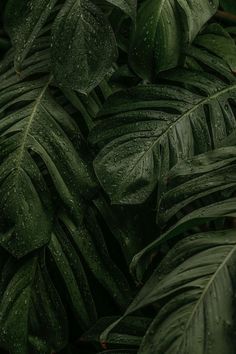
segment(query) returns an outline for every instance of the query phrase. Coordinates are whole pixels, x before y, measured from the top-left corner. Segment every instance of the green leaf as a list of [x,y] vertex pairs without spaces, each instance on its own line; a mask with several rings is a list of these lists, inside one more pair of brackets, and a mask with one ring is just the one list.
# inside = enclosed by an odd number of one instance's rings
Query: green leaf
[[52,67],[54,76],[57,81],[59,86],[68,87],[72,89],[77,90],[83,93],[87,93],[100,83],[111,68],[112,64],[116,57],[116,53],[115,38],[112,29],[105,16],[97,6],[88,0],[68,0],[65,4],[55,20],[52,30]]
[[222,193],[228,190],[228,194],[230,195],[236,187],[236,177],[235,173],[236,163],[236,147],[234,146],[224,148],[215,150],[211,152],[197,156],[190,160],[184,161],[176,165],[171,171],[168,178],[168,184],[167,191],[162,196],[160,202],[160,209],[164,211],[158,214],[158,223],[165,224],[182,209],[189,205],[198,199],[203,198],[214,193]]
[[12,0],[8,0],[5,10],[4,17],[5,23],[5,27],[11,39],[15,49],[15,65],[16,71],[21,72],[22,63],[26,57],[30,50],[41,29],[42,29],[53,8],[58,0]]
[[[70,139],[79,133],[77,125],[70,116],[51,95],[49,88],[53,78],[46,76],[41,79],[29,80],[28,78],[36,71],[41,74],[41,66],[48,57],[47,50],[38,51],[34,49],[34,54],[27,61],[33,60],[34,64],[22,74],[22,80],[18,79],[11,65],[11,55],[6,61],[2,68],[0,91],[0,112],[3,116],[0,121],[0,171],[1,221],[3,225],[1,232],[0,244],[16,257],[20,257],[48,243],[51,235],[53,213],[52,198],[49,186],[52,181],[58,197],[68,209],[78,224],[82,219],[83,202],[82,195],[88,195],[90,189],[94,183],[92,175],[83,159],[73,145]],[[45,169],[51,178],[50,182],[45,176]],[[38,53],[39,59],[35,61],[36,53]],[[9,66],[9,70],[5,71],[5,65]]]
[[195,37],[202,27],[216,11],[218,6],[218,0],[209,1],[207,0],[195,0],[190,3],[186,0],[146,0],[140,7],[137,17],[136,29],[134,31],[130,51],[130,64],[137,74],[144,79],[153,80],[157,73],[177,66],[180,60],[181,54],[184,48],[193,41]]
[[[43,113],[40,106],[42,98],[47,87],[47,82],[42,82],[34,85],[28,85],[28,89],[32,89],[29,99],[34,91],[35,101],[26,108],[15,113],[7,115],[0,123],[1,145],[1,171],[0,188],[2,217],[9,227],[7,231],[1,237],[1,245],[13,254],[18,257],[22,256],[31,251],[43,245],[49,241],[52,224],[52,212],[50,202],[49,192],[47,188],[43,177],[28,150],[32,144],[32,126],[36,127],[35,119],[41,117]],[[3,108],[4,105],[4,96],[0,103]],[[11,91],[9,95],[11,99]]]
[[[136,255],[131,264],[131,270],[136,273],[139,280],[142,279],[144,273],[151,261],[153,256],[160,245],[169,240],[182,234],[198,225],[205,224],[212,220],[218,220],[226,218],[235,218],[236,214],[236,199],[233,194],[236,189],[235,177],[236,155],[235,147],[228,147],[219,149],[195,157],[191,160],[181,162],[175,166],[168,176],[169,184],[166,191],[161,196],[158,208],[159,213],[157,219],[161,228],[167,225],[167,229],[164,233]],[[171,227],[171,218],[177,219],[177,222]]]
[[1,282],[0,305],[0,342],[2,347],[14,354],[26,354],[30,353],[29,346],[29,336],[38,337],[46,346],[50,350],[59,350],[63,348],[67,340],[67,322],[64,310],[59,297],[44,266],[43,262],[35,257],[21,263],[11,260],[7,262],[2,272]]
[[235,285],[234,276],[236,269],[236,243],[235,230],[216,231],[208,232],[191,236],[178,243],[171,250],[143,287],[126,312],[125,316],[130,314],[147,306],[154,305],[157,313],[143,340],[138,352],[144,354],[148,353],[163,354],[177,353],[186,354],[192,353],[204,354],[208,352],[209,354],[234,353],[234,341],[233,322]]
[[[205,28],[203,32],[197,36],[193,44],[185,50],[186,58],[184,64],[185,67],[192,70],[204,72],[205,71],[215,72],[215,74],[225,78],[227,80],[231,80],[232,73],[235,67],[235,61],[234,54],[236,49],[233,30],[236,28],[232,26],[232,34],[229,38],[229,32],[222,27],[215,23],[213,23]],[[224,49],[222,52],[222,46]]]
[[194,42],[195,46],[205,49],[209,52],[214,54],[218,57],[222,58],[230,67],[234,73],[236,70],[236,48],[234,39],[227,33],[227,31],[217,24],[213,24],[207,27],[207,31],[204,31],[204,33],[198,36]]
[[[236,122],[233,107],[236,96],[236,85],[235,78],[231,75],[231,82],[227,83],[213,75],[188,71],[178,70],[164,76],[165,80],[176,83],[169,85],[142,85],[126,91],[117,93],[109,98],[100,113],[100,120],[91,133],[90,140],[100,147],[100,151],[94,162],[95,172],[102,186],[109,195],[113,203],[134,204],[143,203],[151,194],[159,182],[159,189],[164,182],[170,168],[182,159],[189,158],[196,154],[207,151],[214,147],[221,146],[222,141],[236,128]],[[189,88],[184,89],[182,85]]]

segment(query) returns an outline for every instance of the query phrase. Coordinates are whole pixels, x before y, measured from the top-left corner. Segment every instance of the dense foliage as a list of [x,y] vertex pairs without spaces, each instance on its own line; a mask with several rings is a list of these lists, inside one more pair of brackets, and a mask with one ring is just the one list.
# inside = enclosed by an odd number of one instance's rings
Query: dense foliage
[[236,334],[236,113],[236,0],[132,0],[1,0],[0,7],[0,287],[0,348],[2,354],[98,354],[235,354]]

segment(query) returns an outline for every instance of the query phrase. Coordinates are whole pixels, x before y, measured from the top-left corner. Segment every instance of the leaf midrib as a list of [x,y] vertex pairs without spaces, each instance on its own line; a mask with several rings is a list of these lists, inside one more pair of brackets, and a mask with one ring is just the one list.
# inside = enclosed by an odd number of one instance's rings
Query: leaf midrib
[[17,160],[16,168],[17,174],[18,176],[19,170],[20,172],[22,162],[23,160],[26,147],[27,139],[29,134],[37,112],[37,110],[49,85],[52,80],[52,77],[49,77],[49,78],[43,87],[41,92],[37,99],[36,98],[35,103],[33,106],[32,112],[28,119],[28,123],[27,123],[25,131],[23,135],[21,145],[19,149],[19,154]]
[[[205,296],[212,285],[219,272],[224,268],[229,260],[236,250],[236,246],[235,244],[232,250],[231,250],[227,256],[214,273],[212,277],[210,279],[196,304],[195,305],[192,312],[190,317],[185,326],[185,328],[183,334],[185,336],[188,329],[194,316],[196,313],[200,303],[203,301]],[[178,344],[178,351],[182,342],[182,340],[179,345]]]
[[[232,90],[236,89],[236,84],[219,91],[213,95],[203,99],[199,101],[199,103],[192,108],[187,111],[176,120],[173,124],[169,125],[162,135],[158,137],[150,147],[146,150],[129,171],[129,176],[133,171],[141,160],[143,159],[145,155],[149,153],[149,151],[153,149],[165,135],[167,135],[172,128],[178,124],[181,120],[185,118],[196,110],[203,105],[208,103],[212,100],[223,94],[231,91]],[[124,178],[123,181],[127,181],[127,177]],[[157,129],[153,131],[155,133],[159,130]]]

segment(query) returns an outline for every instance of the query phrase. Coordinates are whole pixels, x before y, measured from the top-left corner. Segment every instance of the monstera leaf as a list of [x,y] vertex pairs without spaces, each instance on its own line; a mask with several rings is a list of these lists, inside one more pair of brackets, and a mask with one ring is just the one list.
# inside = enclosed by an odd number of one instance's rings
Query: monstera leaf
[[186,50],[187,57],[186,60],[186,66],[195,70],[199,70],[204,71],[204,65],[206,65],[225,77],[227,77],[228,66],[232,70],[230,71],[235,72],[236,68],[236,54],[235,37],[236,29],[235,27],[225,28],[216,23],[213,23],[206,27],[202,33],[198,35],[193,44],[193,45]]
[[218,6],[218,0],[209,1],[207,0],[195,0],[190,2],[186,0],[145,0],[142,4],[138,11],[136,28],[134,31],[130,51],[130,63],[136,73],[144,79],[152,80],[160,72],[177,66],[180,60],[181,53],[186,46],[191,43],[204,24],[216,11]]
[[[69,0],[62,2],[56,7],[58,0],[49,0],[31,1],[27,0],[19,1],[15,1],[9,0],[5,7],[5,27],[12,41],[15,51],[14,55],[15,69],[19,74],[22,70],[22,65],[34,43],[37,38],[44,29],[48,29],[47,23],[50,22],[51,37],[49,40],[51,43],[51,58],[53,73],[59,86],[77,90],[84,93],[90,92],[94,87],[98,85],[109,72],[117,54],[116,47],[116,40],[111,26],[107,17],[99,7],[90,0]],[[136,14],[136,1],[108,1],[113,5],[119,8],[134,19]],[[68,56],[68,50],[72,53]]]
[[235,101],[236,87],[235,78],[231,75],[231,82],[227,83],[213,75],[197,72],[179,70],[165,76],[165,80],[170,80],[176,84],[140,86],[114,95],[110,97],[100,113],[100,121],[91,133],[90,140],[100,147],[100,151],[94,162],[95,171],[101,184],[110,197],[113,203],[136,204],[144,202],[150,195],[159,183],[164,183],[168,170],[182,158],[189,158],[194,155],[209,150],[213,147],[219,147],[223,139],[235,129],[236,123],[233,107]]
[[[195,157],[191,160],[187,160],[179,163],[169,172],[167,189],[161,196],[158,206],[158,214],[157,221],[162,229],[167,225],[169,226],[165,232],[134,257],[131,266],[132,271],[136,274],[138,279],[141,280],[145,271],[152,260],[153,256],[160,245],[169,240],[175,238],[199,225],[206,225],[212,220],[221,221],[225,218],[233,220],[236,215],[236,199],[234,193],[236,189],[235,170],[236,153],[235,146],[231,146],[212,151]],[[174,226],[170,226],[173,222]]]
[[[234,276],[236,268],[236,239],[235,230],[229,230],[208,232],[193,235],[176,244],[157,268],[136,297],[125,313],[125,317],[147,306],[153,305],[156,314],[141,343],[138,353],[156,353],[164,354],[177,353],[186,354],[225,353],[230,354],[234,353],[233,311],[235,288]],[[101,340],[105,340],[114,324],[103,333]]]
[[[17,78],[11,65],[12,56],[10,55],[3,64],[0,88],[0,113],[5,115],[0,122],[0,143],[1,147],[0,162],[1,176],[0,180],[1,210],[1,220],[2,224],[0,245],[16,256],[20,257],[40,247],[49,242],[52,228],[53,210],[51,199],[51,193],[48,186],[52,182],[46,181],[43,169],[47,170],[60,199],[68,208],[78,223],[82,218],[81,210],[82,204],[82,195],[88,191],[90,182],[94,183],[85,163],[71,142],[72,137],[79,133],[77,125],[65,110],[54,99],[50,93],[51,77],[45,76],[40,79],[27,80],[34,72],[41,73],[41,62],[36,60],[32,66],[23,73],[21,81]],[[40,57],[44,63],[45,57],[45,48],[37,52],[34,48],[32,56],[28,58],[28,62],[33,61],[35,56]],[[42,45],[41,39],[38,44]]]

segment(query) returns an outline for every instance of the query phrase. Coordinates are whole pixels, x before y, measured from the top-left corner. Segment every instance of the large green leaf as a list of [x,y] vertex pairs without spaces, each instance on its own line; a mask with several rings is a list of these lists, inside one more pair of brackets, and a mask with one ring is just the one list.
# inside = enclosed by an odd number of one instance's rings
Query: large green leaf
[[54,23],[52,31],[52,67],[54,75],[59,85],[77,90],[83,93],[87,93],[100,83],[111,68],[112,64],[116,57],[116,51],[115,38],[111,27],[107,19],[100,9],[89,0],[68,0],[59,13]]
[[[233,330],[234,316],[234,306],[235,282],[234,277],[236,269],[236,237],[235,230],[218,231],[192,235],[179,243],[171,250],[141,290],[125,313],[126,316],[149,305],[155,305],[154,309],[157,313],[144,338],[138,352],[144,354],[148,353],[163,354],[179,353],[184,354],[208,354],[234,353],[234,334]],[[103,335],[101,339],[105,340],[108,330]]]
[[[195,157],[191,160],[184,161],[176,165],[170,173],[168,177],[169,183],[166,190],[161,196],[158,208],[158,216],[157,220],[162,228],[167,224],[167,229],[164,233],[136,255],[131,264],[132,271],[136,273],[138,279],[141,280],[145,271],[152,260],[153,256],[160,245],[169,240],[182,234],[187,231],[192,229],[198,225],[205,224],[212,220],[221,220],[225,218],[235,218],[236,214],[236,200],[234,193],[236,189],[235,176],[235,167],[236,155],[235,146],[215,150]],[[175,223],[171,227],[171,220],[174,219]]]
[[219,1],[215,0],[210,1],[206,0],[194,0],[190,2],[186,0],[146,0],[140,7],[137,17],[137,24],[133,34],[130,51],[130,62],[134,70],[144,79],[152,80],[157,73],[175,67],[179,62],[181,54],[185,46],[191,43],[206,21],[216,12]]
[[[120,92],[109,98],[100,113],[100,121],[91,133],[91,141],[100,147],[100,151],[94,162],[95,171],[101,184],[110,197],[113,203],[139,204],[145,201],[150,195],[158,184],[165,182],[165,178],[170,168],[183,158],[189,158],[194,155],[221,145],[223,139],[235,129],[236,125],[235,115],[233,109],[236,96],[236,82],[234,77],[230,74],[231,82],[226,82],[213,75],[181,70],[165,75],[166,80],[170,80],[175,84],[139,86],[124,92]],[[189,88],[180,87],[183,85]]]
[[15,256],[20,257],[35,249],[40,247],[49,242],[52,228],[53,210],[51,200],[51,193],[48,185],[52,183],[45,176],[43,169],[47,171],[60,199],[77,221],[82,220],[82,198],[94,184],[92,176],[85,162],[73,145],[71,139],[79,134],[78,127],[70,116],[57,102],[52,96],[50,92],[51,77],[45,76],[40,79],[30,80],[26,79],[35,72],[41,73],[42,69],[40,60],[33,61],[38,52],[38,57],[47,63],[47,50],[43,49],[33,54],[27,61],[35,63],[23,72],[21,81],[17,78],[11,65],[12,56],[4,62],[1,69],[0,98],[0,113],[2,117],[0,121],[0,169],[1,221],[3,225],[1,232],[0,244]]

